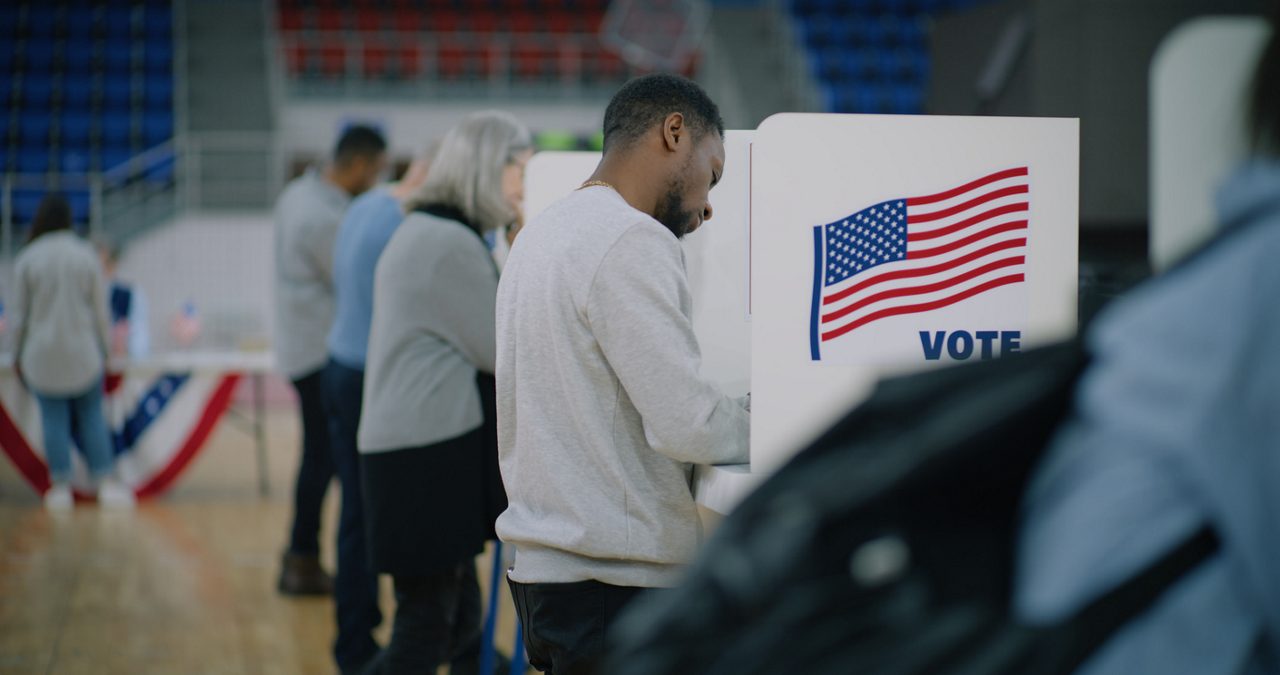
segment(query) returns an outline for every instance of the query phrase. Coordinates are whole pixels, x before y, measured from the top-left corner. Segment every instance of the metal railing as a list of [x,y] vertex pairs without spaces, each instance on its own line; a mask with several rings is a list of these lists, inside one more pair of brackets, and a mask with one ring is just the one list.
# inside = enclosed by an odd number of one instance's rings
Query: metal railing
[[[84,216],[90,237],[125,240],[174,215],[177,210],[177,155],[175,142],[170,140],[149,149],[116,166],[100,172],[35,174],[11,173],[0,178],[0,253],[8,260],[22,243],[16,237],[18,229],[29,227],[30,222],[17,222],[15,202],[21,193],[38,196],[51,192],[60,192],[68,195],[73,204],[73,215]],[[87,213],[76,213],[78,207],[87,209]]]
[[258,209],[271,206],[280,191],[286,171],[283,165],[278,135],[270,132],[204,132],[197,134],[189,134],[184,138],[182,200],[186,208],[196,210],[223,209]]

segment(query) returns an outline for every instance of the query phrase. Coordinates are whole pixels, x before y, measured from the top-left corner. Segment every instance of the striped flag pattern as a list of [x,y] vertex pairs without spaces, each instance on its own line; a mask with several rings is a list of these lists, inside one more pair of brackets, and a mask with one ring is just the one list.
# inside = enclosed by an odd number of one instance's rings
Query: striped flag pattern
[[883,201],[835,222],[813,227],[815,268],[810,327],[812,359],[820,360],[822,343],[839,338],[880,319],[940,309],[1004,286],[1024,282],[1029,206],[1029,176],[1026,166],[999,171],[935,194]]

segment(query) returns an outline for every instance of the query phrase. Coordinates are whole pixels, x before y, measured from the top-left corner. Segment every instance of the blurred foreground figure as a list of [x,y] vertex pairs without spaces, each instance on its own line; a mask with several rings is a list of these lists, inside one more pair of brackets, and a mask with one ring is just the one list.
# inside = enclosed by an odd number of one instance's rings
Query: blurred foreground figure
[[1280,472],[1280,319],[1273,300],[1280,291],[1280,75],[1280,45],[1274,32],[1256,72],[1249,118],[1254,156],[1222,186],[1216,198],[1223,239],[1182,267],[1134,292],[1105,311],[1086,338],[1095,360],[1081,382],[1073,412],[1036,475],[1025,501],[1016,598],[1016,612],[1029,623],[1051,623],[1071,614],[1167,552],[1204,524],[1214,527],[1223,544],[1219,553],[1174,587],[1151,610],[1113,638],[1076,672],[1083,675],[1280,673],[1280,492],[1275,488]]

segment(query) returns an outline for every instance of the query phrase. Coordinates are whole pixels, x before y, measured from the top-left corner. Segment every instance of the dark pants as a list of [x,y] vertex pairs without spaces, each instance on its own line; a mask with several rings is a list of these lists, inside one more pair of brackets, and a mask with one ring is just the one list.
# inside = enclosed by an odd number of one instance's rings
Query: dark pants
[[337,556],[338,560],[334,586],[334,595],[338,631],[334,646],[334,656],[340,668],[350,668],[369,661],[379,650],[371,632],[381,623],[382,616],[378,606],[377,578],[369,563],[364,516],[364,503],[357,446],[357,433],[362,405],[363,373],[330,361],[324,372],[324,406],[329,419],[330,445],[342,492],[342,502],[338,534]]
[[393,576],[397,605],[391,640],[379,659],[378,668],[373,671],[380,675],[410,675],[435,672],[438,666],[451,660],[450,674],[478,673],[481,635],[480,624],[480,595],[474,561],[468,561],[434,573],[421,576]]
[[322,370],[318,370],[292,382],[300,401],[302,428],[302,453],[295,485],[293,522],[288,552],[303,555],[318,555],[323,500],[335,472],[329,441],[329,432],[322,401]]
[[508,580],[519,619],[523,623],[525,643],[530,662],[539,671],[553,675],[595,675],[604,655],[606,634],[613,622],[627,604],[645,589],[610,585],[595,581],[570,583],[524,584]]

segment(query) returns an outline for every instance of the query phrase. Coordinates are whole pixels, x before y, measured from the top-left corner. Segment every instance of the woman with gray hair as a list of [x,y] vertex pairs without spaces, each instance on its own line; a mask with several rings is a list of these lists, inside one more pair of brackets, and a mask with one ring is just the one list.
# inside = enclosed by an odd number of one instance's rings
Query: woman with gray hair
[[524,166],[533,152],[530,132],[510,114],[489,110],[471,115],[445,137],[425,184],[408,203],[409,214],[389,241],[376,267],[372,319],[358,437],[368,540],[374,571],[393,576],[397,607],[391,641],[370,671],[381,673],[429,673],[448,660],[456,674],[469,653],[479,655],[480,600],[474,559],[493,536],[493,522],[507,503],[498,472],[492,372],[495,364],[495,304],[498,274],[482,235],[516,220],[522,202]]

